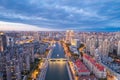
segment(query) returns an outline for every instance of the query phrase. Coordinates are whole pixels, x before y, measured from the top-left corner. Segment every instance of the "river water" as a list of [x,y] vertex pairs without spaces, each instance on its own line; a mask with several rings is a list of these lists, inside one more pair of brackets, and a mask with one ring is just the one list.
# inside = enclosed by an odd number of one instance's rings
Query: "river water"
[[[48,65],[48,69],[46,75],[45,80],[69,80],[69,77],[66,65],[66,61],[49,61]],[[51,58],[65,58],[64,54],[64,50],[60,43],[58,41],[55,45]]]

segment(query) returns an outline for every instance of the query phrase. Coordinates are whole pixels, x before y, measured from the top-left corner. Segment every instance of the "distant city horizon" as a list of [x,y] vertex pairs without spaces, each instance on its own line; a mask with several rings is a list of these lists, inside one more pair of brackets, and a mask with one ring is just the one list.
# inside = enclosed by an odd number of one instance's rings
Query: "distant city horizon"
[[0,21],[0,31],[61,31],[72,30],[80,32],[119,32],[120,30],[97,30],[99,31],[95,30],[83,30],[69,29],[57,29],[45,28],[41,28],[37,26],[27,24],[19,23],[15,23],[11,22],[13,23],[9,22]]

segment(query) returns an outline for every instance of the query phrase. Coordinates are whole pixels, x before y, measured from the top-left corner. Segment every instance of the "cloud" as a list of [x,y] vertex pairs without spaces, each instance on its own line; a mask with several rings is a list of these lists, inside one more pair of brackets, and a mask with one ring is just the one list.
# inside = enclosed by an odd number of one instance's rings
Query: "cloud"
[[3,31],[7,31],[5,30],[10,31],[55,31],[55,29],[43,28],[41,28],[39,27],[26,24],[17,23],[13,23],[0,21],[0,30]]
[[120,21],[113,21],[110,23],[108,23],[108,26],[114,26],[114,28],[120,28]]
[[40,17],[32,16],[28,16],[16,13],[12,12],[0,12],[0,15],[4,17],[10,18],[14,18],[24,20],[47,20],[47,19]]
[[78,9],[74,7],[62,6],[56,5],[55,8],[60,9],[62,9],[69,13],[73,13],[85,15],[90,16],[92,14],[90,12],[86,11],[85,10],[81,8],[82,9]]
[[6,21],[14,23],[14,22],[18,23],[22,23],[40,27],[41,28],[45,28],[58,29],[62,30],[61,29],[65,30],[67,29],[84,30],[88,30],[88,31],[93,29],[96,30],[103,30],[104,27],[104,30],[110,29],[114,30],[119,29],[118,27],[120,26],[118,21],[120,20],[120,5],[119,7],[120,1],[112,0],[92,0],[94,1],[88,0],[75,0],[77,1],[71,0],[24,0],[20,1],[12,0],[0,0],[0,20],[2,21]]

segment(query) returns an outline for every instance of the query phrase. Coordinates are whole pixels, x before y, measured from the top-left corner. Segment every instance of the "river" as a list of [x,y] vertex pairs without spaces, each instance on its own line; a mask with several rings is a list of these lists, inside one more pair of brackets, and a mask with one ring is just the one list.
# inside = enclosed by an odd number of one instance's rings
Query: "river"
[[[45,80],[69,80],[69,77],[66,65],[66,61],[49,61],[48,65],[48,69],[46,75]],[[51,58],[65,58],[64,54],[64,50],[62,46],[59,42],[56,42],[55,45]]]

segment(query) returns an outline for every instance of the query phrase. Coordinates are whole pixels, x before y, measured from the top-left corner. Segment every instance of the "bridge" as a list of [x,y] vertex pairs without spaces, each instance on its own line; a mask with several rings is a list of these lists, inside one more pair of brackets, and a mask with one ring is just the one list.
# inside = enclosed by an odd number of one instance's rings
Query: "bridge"
[[46,59],[49,61],[69,61],[65,58],[48,58],[50,59]]

